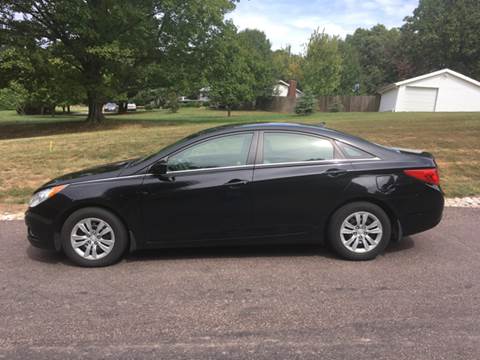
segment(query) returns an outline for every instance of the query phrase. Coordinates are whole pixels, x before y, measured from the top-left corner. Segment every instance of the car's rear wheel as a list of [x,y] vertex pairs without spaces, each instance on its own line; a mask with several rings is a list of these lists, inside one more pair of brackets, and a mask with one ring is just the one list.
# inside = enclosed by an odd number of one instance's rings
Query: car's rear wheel
[[90,207],[78,210],[68,217],[62,228],[62,244],[65,254],[74,262],[78,265],[88,267],[93,267],[106,266],[116,262],[123,256],[128,244],[128,237],[127,232],[123,224],[117,216],[110,212],[100,208]]
[[332,217],[329,226],[329,242],[334,251],[343,258],[351,260],[369,260],[374,258],[385,249],[389,242],[391,235],[391,224],[388,216],[383,209],[375,204],[368,202],[355,202],[346,205],[337,210]]

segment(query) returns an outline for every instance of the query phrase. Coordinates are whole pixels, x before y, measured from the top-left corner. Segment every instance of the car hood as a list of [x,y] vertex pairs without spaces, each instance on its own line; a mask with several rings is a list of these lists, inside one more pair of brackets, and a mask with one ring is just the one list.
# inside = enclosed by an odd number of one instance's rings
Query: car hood
[[85,181],[98,180],[108,178],[116,177],[120,175],[122,171],[133,159],[106,164],[94,167],[63,175],[50,181],[43,185],[40,189],[43,188],[52,186],[76,183]]

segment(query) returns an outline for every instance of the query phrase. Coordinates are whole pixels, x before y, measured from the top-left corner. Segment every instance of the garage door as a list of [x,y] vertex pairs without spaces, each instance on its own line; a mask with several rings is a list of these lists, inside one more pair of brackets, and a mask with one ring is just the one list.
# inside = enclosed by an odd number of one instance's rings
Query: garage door
[[404,104],[404,111],[434,112],[437,98],[438,88],[432,88],[410,87],[407,86],[405,91]]

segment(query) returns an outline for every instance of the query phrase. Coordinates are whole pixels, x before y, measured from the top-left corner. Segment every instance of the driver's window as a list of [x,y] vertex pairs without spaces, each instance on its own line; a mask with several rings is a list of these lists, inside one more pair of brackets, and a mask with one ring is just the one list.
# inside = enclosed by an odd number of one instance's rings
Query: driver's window
[[197,145],[194,145],[168,158],[168,171],[176,171],[213,168],[231,166],[237,166],[246,165],[251,142],[253,135],[252,133],[239,134],[220,137],[205,141]]

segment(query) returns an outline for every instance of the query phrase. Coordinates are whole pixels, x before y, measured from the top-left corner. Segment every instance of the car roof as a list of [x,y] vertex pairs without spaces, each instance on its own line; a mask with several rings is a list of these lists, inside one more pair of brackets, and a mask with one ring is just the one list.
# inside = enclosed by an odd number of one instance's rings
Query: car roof
[[206,136],[241,131],[246,131],[250,130],[255,131],[281,130],[288,131],[300,131],[312,133],[329,137],[350,143],[355,142],[353,143],[371,144],[371,143],[361,138],[332,129],[326,127],[326,124],[322,122],[306,124],[304,123],[278,122],[255,122],[253,123],[240,123],[223,125],[207,129],[191,135],[191,138],[195,138],[202,135]]
[[217,133],[224,133],[242,131],[249,131],[284,130],[315,132],[322,129],[325,130],[324,123],[315,124],[311,124],[271,122],[253,122],[251,123],[238,123],[222,125],[215,127],[206,129],[195,134],[191,134],[194,136],[205,135],[211,135]]

